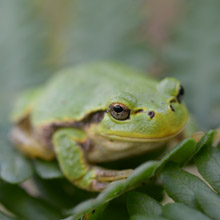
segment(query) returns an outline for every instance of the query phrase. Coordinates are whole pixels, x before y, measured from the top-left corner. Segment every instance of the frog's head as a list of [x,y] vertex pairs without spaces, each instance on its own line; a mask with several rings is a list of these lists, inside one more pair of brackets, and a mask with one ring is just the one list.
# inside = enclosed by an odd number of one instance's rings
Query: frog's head
[[109,100],[106,107],[107,109],[105,116],[101,122],[93,127],[96,133],[109,138],[119,140],[144,142],[151,141],[161,141],[174,136],[182,130],[187,120],[187,116],[188,114],[185,106],[183,102],[184,90],[179,81],[173,78],[166,78],[159,82],[154,82],[143,88],[143,86],[137,87],[128,87],[127,91],[120,91]]

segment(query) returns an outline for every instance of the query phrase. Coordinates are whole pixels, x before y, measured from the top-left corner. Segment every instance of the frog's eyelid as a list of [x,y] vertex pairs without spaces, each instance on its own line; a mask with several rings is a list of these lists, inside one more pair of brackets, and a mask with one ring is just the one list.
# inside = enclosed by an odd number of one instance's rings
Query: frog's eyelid
[[117,96],[113,97],[110,104],[113,103],[120,103],[125,105],[129,108],[132,109],[135,105],[136,107],[137,101],[137,100],[135,96],[127,92],[122,93],[124,94],[115,95]]

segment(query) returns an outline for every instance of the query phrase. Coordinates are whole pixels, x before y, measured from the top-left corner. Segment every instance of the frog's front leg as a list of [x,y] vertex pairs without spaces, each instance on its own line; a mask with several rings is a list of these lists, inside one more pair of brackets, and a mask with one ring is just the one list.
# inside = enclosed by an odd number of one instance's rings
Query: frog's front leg
[[78,187],[91,191],[102,191],[107,187],[109,183],[115,180],[127,178],[132,171],[133,170],[124,170],[120,171],[104,169],[100,167],[91,165],[88,164],[83,150],[81,144],[86,142],[87,138],[86,134],[82,131],[78,129],[72,128],[64,128],[55,132],[53,136],[53,143],[59,164],[65,176]]

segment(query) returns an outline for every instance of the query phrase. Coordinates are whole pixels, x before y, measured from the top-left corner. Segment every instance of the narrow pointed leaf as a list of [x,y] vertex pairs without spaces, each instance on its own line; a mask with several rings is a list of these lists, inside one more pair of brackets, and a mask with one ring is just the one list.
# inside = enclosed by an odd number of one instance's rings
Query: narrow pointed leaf
[[216,132],[215,130],[211,130],[207,132],[201,139],[198,143],[197,142],[196,148],[194,152],[188,159],[186,162],[186,163],[192,159],[199,151],[205,147],[210,147],[212,145],[214,138],[215,134],[216,136]]
[[189,138],[182,141],[182,142],[173,148],[168,152],[165,155],[159,162],[159,163],[156,169],[156,172],[160,171],[166,164],[168,161],[177,163],[181,165],[190,157],[195,150],[196,148],[196,143],[194,139]]
[[147,162],[141,165],[135,169],[132,173],[127,179],[125,183],[125,186],[126,190],[131,189],[135,187],[136,187],[143,182],[147,181],[150,177],[154,175],[155,170],[158,165],[158,162],[156,161],[147,161]]
[[88,218],[86,219],[91,220],[98,220],[102,218],[103,213],[105,209],[108,205],[108,203],[106,203],[102,205],[93,210],[89,213],[88,214]]

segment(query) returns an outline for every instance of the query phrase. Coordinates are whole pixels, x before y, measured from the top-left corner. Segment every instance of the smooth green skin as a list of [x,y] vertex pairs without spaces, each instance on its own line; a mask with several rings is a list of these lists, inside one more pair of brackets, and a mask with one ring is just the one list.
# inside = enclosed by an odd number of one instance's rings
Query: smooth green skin
[[[29,114],[31,123],[35,130],[40,132],[43,127],[48,126],[55,123],[58,124],[74,122],[82,120],[92,113],[102,111],[106,112],[102,121],[85,128],[83,132],[87,138],[94,139],[100,136],[103,140],[116,140],[120,142],[160,142],[168,139],[179,133],[184,127],[187,120],[188,114],[184,103],[178,103],[176,97],[180,88],[180,82],[173,78],[166,78],[159,82],[131,68],[122,65],[110,63],[98,63],[84,65],[74,68],[63,70],[52,78],[47,85],[39,89],[30,91],[24,94],[17,103],[17,106],[12,116],[14,122],[16,123],[22,119],[25,115]],[[115,120],[108,111],[109,105],[114,102],[125,104],[130,110],[130,118],[123,121]],[[74,141],[74,154],[71,155],[72,159],[77,158],[79,162],[83,155],[82,151],[76,149],[77,142],[83,141],[82,134],[78,138],[77,133],[81,132],[74,130],[72,137]],[[62,153],[66,155],[70,150],[59,147],[61,137],[55,134],[53,138],[53,142],[59,162],[61,162]],[[63,160],[61,167],[68,177],[74,182],[78,173],[72,170],[70,165]],[[87,166],[83,166],[77,171],[85,174],[91,171]],[[155,118],[150,118],[147,111],[155,111]],[[64,128],[64,132],[68,133],[66,136],[70,139],[69,129],[68,132]],[[170,106],[172,100],[172,105],[175,111],[172,111]],[[137,112],[142,108],[143,112]],[[86,161],[84,158],[82,164]]]
[[[172,112],[170,108],[170,101],[175,100],[179,90],[180,82],[173,78],[167,78],[159,82],[149,77],[138,74],[137,70],[134,70],[127,67],[115,64],[100,63],[64,70],[57,74],[41,91],[40,95],[36,96],[36,91],[31,91],[34,95],[34,99],[31,100],[31,108],[27,101],[23,104],[26,108],[19,106],[13,115],[14,122],[18,120],[28,111],[31,112],[31,119],[33,126],[39,129],[44,125],[56,122],[62,122],[79,121],[86,117],[90,113],[108,109],[109,104],[116,102],[122,103],[128,106],[131,111],[131,116],[129,120],[119,121],[112,118],[110,114],[106,114],[103,121],[94,127],[96,132],[105,136],[115,135],[122,139],[127,137],[132,138],[155,139],[167,137],[175,134],[182,129],[186,122],[188,113],[183,103],[172,103],[176,112]],[[155,117],[151,120],[147,113],[150,109],[156,113]],[[144,113],[134,114],[138,109],[143,109]]]

